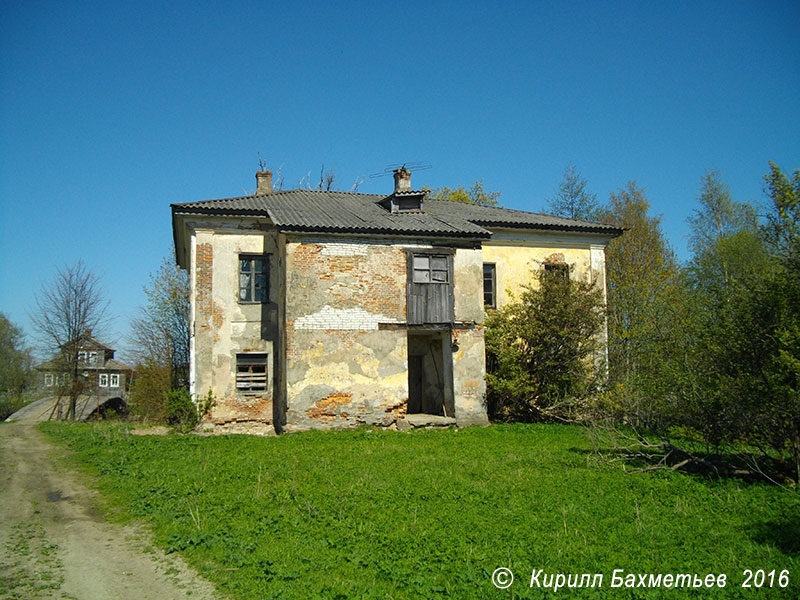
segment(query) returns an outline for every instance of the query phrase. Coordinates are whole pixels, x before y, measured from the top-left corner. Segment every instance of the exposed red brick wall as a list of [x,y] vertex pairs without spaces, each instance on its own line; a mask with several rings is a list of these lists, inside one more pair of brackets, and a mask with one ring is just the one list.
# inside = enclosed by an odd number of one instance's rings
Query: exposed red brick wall
[[213,246],[209,243],[197,244],[195,258],[196,262],[195,275],[195,301],[197,325],[205,330],[210,328],[210,323],[213,313],[213,297],[212,293],[213,273]]

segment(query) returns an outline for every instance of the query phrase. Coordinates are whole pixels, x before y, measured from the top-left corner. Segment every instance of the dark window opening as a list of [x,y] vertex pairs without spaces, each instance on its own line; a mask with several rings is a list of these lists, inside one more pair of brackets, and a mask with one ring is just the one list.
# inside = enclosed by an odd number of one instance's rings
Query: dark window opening
[[237,355],[236,387],[238,392],[246,395],[250,395],[267,391],[267,359],[268,355],[265,353],[245,353]]
[[496,266],[492,263],[484,263],[483,268],[483,283],[484,305],[491,308],[496,308]]
[[268,301],[268,268],[267,257],[263,256],[257,256],[239,255],[239,302],[245,302],[260,303]]
[[544,269],[547,274],[559,277],[568,280],[569,278],[569,265],[562,263],[544,263]]

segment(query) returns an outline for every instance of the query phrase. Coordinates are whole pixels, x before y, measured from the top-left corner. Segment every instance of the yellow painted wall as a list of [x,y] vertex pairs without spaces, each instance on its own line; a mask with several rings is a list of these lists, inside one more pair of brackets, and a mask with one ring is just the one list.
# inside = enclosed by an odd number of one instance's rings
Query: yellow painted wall
[[531,276],[531,269],[540,270],[545,262],[556,262],[569,264],[571,278],[589,282],[594,281],[591,270],[591,250],[588,244],[584,248],[549,245],[534,245],[535,243],[522,240],[498,242],[483,243],[483,263],[495,263],[497,302],[499,308],[509,302],[512,294],[518,295],[522,285],[537,284]]

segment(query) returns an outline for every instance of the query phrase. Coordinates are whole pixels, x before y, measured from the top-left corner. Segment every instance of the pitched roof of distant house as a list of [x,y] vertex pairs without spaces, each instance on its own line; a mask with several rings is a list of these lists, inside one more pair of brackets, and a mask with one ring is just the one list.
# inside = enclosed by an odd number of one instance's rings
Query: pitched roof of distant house
[[621,229],[609,225],[517,210],[445,201],[425,200],[421,212],[392,213],[379,204],[388,196],[335,191],[289,190],[256,195],[178,204],[172,204],[172,216],[196,214],[227,216],[266,216],[283,232],[339,232],[437,236],[453,238],[486,239],[491,237],[490,227],[541,230],[553,230],[620,235]]

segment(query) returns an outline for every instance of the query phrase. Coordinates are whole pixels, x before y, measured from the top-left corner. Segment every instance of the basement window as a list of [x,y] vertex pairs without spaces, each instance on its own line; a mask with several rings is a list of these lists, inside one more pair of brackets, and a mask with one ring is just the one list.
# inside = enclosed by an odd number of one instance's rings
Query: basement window
[[268,301],[268,268],[267,257],[263,255],[239,255],[239,289],[238,296],[239,302],[246,303],[262,303]]
[[265,353],[239,353],[237,357],[236,388],[239,393],[246,395],[251,395],[267,391],[267,359],[268,355]]

